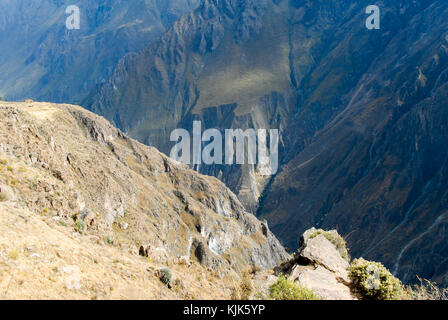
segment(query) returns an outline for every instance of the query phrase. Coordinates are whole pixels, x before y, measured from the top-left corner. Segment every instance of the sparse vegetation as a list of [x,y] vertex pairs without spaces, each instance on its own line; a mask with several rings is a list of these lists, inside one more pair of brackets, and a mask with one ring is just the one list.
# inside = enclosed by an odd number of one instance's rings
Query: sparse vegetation
[[278,278],[278,281],[269,288],[269,293],[266,299],[271,300],[321,300],[314,292],[308,289],[303,287],[288,279],[283,275]]
[[60,226],[67,227],[68,226],[67,223],[66,223],[63,221],[58,221],[58,223]]
[[170,287],[172,279],[172,275],[170,269],[166,268],[164,268],[159,271],[159,278],[163,284],[164,283],[166,286]]
[[251,276],[251,269],[249,269],[249,270],[243,273],[242,276],[241,280],[239,283],[235,283],[233,288],[232,291],[231,298],[234,300],[249,300],[249,299],[254,291],[254,287],[253,282]]
[[74,227],[75,231],[81,234],[84,234],[86,230],[86,226],[85,222],[81,219],[77,219],[79,220],[75,221]]
[[113,239],[108,236],[104,237],[104,239],[105,243],[109,245],[113,245],[114,243]]
[[319,235],[322,235],[329,241],[335,245],[338,251],[341,255],[346,261],[350,262],[351,259],[348,251],[345,239],[336,232],[327,231],[320,229],[314,232],[310,237],[311,240]]
[[404,295],[404,288],[400,280],[393,276],[389,270],[383,265],[377,262],[368,261],[362,258],[354,260],[349,269],[349,275],[357,292],[363,299],[376,300],[396,300],[403,299]]
[[180,279],[175,279],[173,283],[173,288],[177,293],[181,293],[185,291],[186,289],[184,284],[182,280]]
[[406,296],[405,298],[409,300],[448,300],[448,289],[442,289],[437,286],[437,284],[428,280],[423,280],[419,278],[420,284],[407,287],[405,291]]

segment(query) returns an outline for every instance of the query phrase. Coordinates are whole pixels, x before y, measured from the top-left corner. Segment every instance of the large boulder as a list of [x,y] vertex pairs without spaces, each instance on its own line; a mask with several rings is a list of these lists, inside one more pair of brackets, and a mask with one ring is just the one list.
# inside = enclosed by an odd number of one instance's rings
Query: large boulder
[[351,300],[355,299],[350,290],[351,283],[348,275],[349,261],[348,254],[343,239],[335,230],[329,231],[319,230],[312,228],[304,233],[299,244],[299,249],[292,260],[278,268],[277,271],[288,276],[288,278],[296,282],[300,285],[311,290],[323,299],[328,300]]
[[292,271],[290,278],[295,281],[300,285],[311,290],[320,297],[327,300],[352,300],[353,298],[351,294],[350,288],[346,285],[338,281],[338,280],[334,273],[321,266],[316,266],[318,267],[296,265]]
[[[298,254],[303,260],[307,260],[311,263],[319,265],[334,273],[336,277],[341,279],[348,284],[349,280],[348,273],[349,262],[341,256],[341,254],[335,245],[326,238],[325,235],[314,228],[312,228],[304,233],[301,240]],[[332,232],[335,237],[339,236],[335,230],[330,231],[325,231],[331,234]]]

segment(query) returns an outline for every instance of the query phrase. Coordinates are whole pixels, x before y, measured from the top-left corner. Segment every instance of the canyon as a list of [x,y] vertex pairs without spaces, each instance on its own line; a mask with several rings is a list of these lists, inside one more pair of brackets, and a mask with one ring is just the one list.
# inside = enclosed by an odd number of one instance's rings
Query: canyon
[[[110,121],[123,134],[168,155],[175,144],[170,138],[171,131],[178,129],[193,132],[193,121],[201,121],[204,130],[215,129],[222,133],[227,129],[279,130],[279,171],[273,176],[262,175],[258,164],[229,165],[219,164],[190,167],[202,174],[218,178],[230,189],[227,203],[206,203],[211,210],[227,216],[229,206],[258,217],[291,253],[298,248],[301,235],[310,228],[337,229],[346,239],[352,255],[382,262],[407,284],[417,282],[416,275],[433,280],[444,286],[448,285],[447,151],[448,39],[448,4],[442,0],[378,2],[381,22],[377,28],[366,28],[368,1],[281,0],[125,1],[80,1],[81,14],[88,19],[76,30],[66,30],[65,24],[67,1],[45,0],[30,1],[1,1],[0,13],[0,94],[11,100],[31,99],[79,104]],[[213,254],[227,252],[230,241],[221,232],[218,240],[193,219],[185,234],[205,233],[200,240],[190,242],[195,249],[207,245]],[[190,185],[174,198],[181,212],[201,204],[187,189],[191,187],[199,193],[225,189],[224,184],[209,189]],[[168,157],[160,155],[148,163],[136,155],[139,166],[127,165],[150,176],[145,167],[167,170]],[[121,212],[120,201],[103,199],[110,212]],[[235,255],[262,264],[261,254],[251,257],[244,249]],[[92,134],[108,147],[107,135],[92,128]],[[158,239],[170,248],[176,247],[174,239]],[[188,252],[188,241],[182,241],[178,254]],[[115,184],[108,179],[108,185],[96,188],[101,190]],[[181,183],[181,178],[172,177],[171,183]],[[188,179],[195,181],[197,176],[192,172]],[[271,251],[271,262],[279,260]],[[167,226],[157,224],[158,232]],[[238,235],[245,228],[236,227]]]
[[447,29],[445,21],[448,15],[446,2],[440,1],[399,1],[381,4],[381,28],[369,30],[365,24],[368,1],[340,1],[333,3],[322,1],[208,1],[194,11],[180,18],[172,28],[138,54],[122,59],[109,79],[83,101],[83,105],[112,121],[131,136],[168,154],[171,147],[168,134],[175,128],[191,129],[192,120],[201,120],[208,128],[271,129],[280,129],[279,151],[280,169],[276,176],[268,178],[258,175],[256,165],[228,166],[223,165],[201,166],[200,173],[217,176],[235,192],[246,209],[269,222],[274,232],[291,251],[297,248],[299,234],[311,227],[337,228],[347,239],[353,255],[382,261],[406,282],[416,281],[416,274],[447,284],[445,199],[446,127],[443,120],[446,116]]

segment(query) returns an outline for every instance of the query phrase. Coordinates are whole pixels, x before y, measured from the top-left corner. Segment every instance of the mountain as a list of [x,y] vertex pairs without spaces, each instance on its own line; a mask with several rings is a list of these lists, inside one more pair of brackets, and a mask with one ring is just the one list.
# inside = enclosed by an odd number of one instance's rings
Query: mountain
[[[272,228],[281,239],[287,240],[289,245],[294,245],[297,239],[291,234],[312,225],[325,228],[329,226],[335,227],[347,237],[353,254],[384,262],[404,281],[413,282],[417,274],[448,285],[446,194],[447,196],[446,174],[447,154],[444,147],[448,137],[446,123],[447,115],[448,28],[444,22],[448,16],[448,7],[446,2],[430,2],[403,20],[389,18],[399,25],[392,30],[397,30],[383,46],[376,46],[380,50],[373,59],[364,59],[367,68],[345,95],[329,95],[325,98],[342,97],[341,109],[336,116],[312,137],[311,141],[296,153],[275,179],[266,195],[260,214],[273,224]],[[356,61],[356,52],[345,61]],[[343,85],[350,80],[344,77]]]
[[126,54],[141,50],[168,28],[184,13],[197,7],[199,0],[175,0],[171,1],[149,0],[124,1],[120,0],[103,0],[99,1],[81,0],[74,3],[80,8],[80,30],[70,30],[66,29],[66,21],[69,16],[66,12],[66,8],[74,4],[71,0],[38,0],[34,1],[18,0],[5,0],[0,2],[0,49],[2,53],[0,59],[0,95],[11,100],[20,100],[26,98],[49,101],[79,103],[96,85],[105,81],[110,75],[115,64]]
[[368,30],[365,25],[369,1],[233,0],[222,1],[206,0],[193,12],[185,15],[157,40],[137,54],[127,56],[118,63],[109,79],[92,92],[83,105],[109,119],[131,136],[168,154],[171,148],[170,133],[176,128],[191,129],[193,120],[201,120],[204,128],[279,129],[281,171],[274,177],[262,177],[253,165],[199,167],[200,172],[218,177],[235,192],[247,209],[268,220],[275,234],[291,249],[297,248],[300,234],[312,226],[338,229],[347,239],[353,255],[382,261],[406,282],[414,282],[416,274],[447,285],[448,266],[445,167],[447,156],[445,150],[446,136],[447,31],[448,4],[444,1],[410,1],[380,2],[381,26],[379,30]]

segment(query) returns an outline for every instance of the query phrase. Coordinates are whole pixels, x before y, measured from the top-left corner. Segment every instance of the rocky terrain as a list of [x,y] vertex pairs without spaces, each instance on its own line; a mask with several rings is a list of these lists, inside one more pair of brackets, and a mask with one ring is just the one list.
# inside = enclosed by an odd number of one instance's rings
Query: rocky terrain
[[[356,298],[352,292],[348,269],[349,269],[350,259],[347,255],[347,252],[341,253],[335,245],[322,234],[319,234],[315,227],[306,231],[301,237],[298,250],[295,254],[293,259],[283,264],[276,270],[277,274],[282,273],[286,274],[291,280],[306,288],[311,290],[324,300],[355,300]],[[330,231],[336,238],[338,235],[337,230]]]
[[[0,297],[5,298],[153,298],[230,298],[234,283],[239,283],[240,275],[249,268],[269,269],[288,259],[288,255],[265,223],[246,212],[236,196],[217,179],[200,175],[181,164],[174,162],[156,150],[130,139],[104,119],[76,106],[34,102],[30,100],[22,103],[0,102],[0,235]],[[179,293],[165,289],[155,274],[164,266],[173,269],[173,276],[181,279]],[[81,278],[81,287],[71,284],[78,274]]]
[[406,282],[414,282],[417,274],[446,285],[448,271],[446,199],[446,145],[448,33],[447,25],[448,5],[444,0],[377,2],[381,9],[381,30],[367,30],[365,26],[367,1],[247,0],[205,1],[193,12],[185,15],[158,39],[137,54],[122,59],[106,82],[93,91],[83,105],[104,116],[129,135],[166,153],[171,149],[169,135],[174,128],[190,129],[193,120],[202,120],[204,128],[281,129],[280,153],[281,173],[269,179],[259,176],[254,165],[197,167],[200,172],[218,177],[233,191],[248,210],[267,220],[284,245],[295,251],[301,233],[313,226],[328,229],[337,228],[347,239],[352,254],[383,262]]

